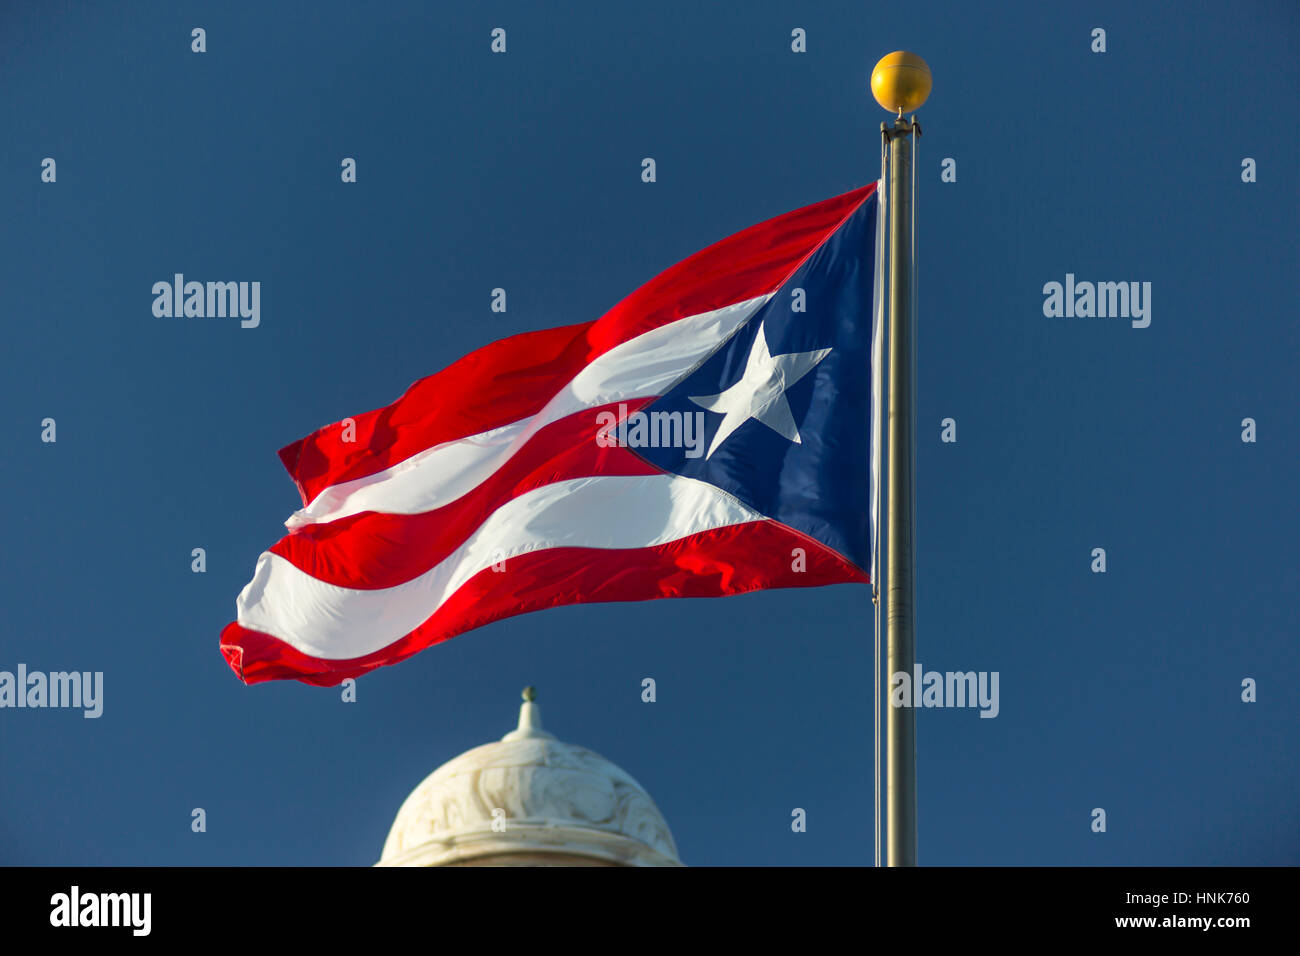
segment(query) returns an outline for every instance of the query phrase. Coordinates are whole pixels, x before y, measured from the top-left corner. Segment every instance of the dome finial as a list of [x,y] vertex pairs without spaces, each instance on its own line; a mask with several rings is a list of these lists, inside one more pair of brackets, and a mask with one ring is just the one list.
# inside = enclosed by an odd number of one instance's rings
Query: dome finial
[[544,731],[542,727],[539,708],[535,702],[536,696],[536,690],[534,686],[530,685],[523,689],[521,696],[523,701],[520,707],[519,719],[517,728],[504,736],[502,740],[517,740],[527,738],[553,738],[550,734]]

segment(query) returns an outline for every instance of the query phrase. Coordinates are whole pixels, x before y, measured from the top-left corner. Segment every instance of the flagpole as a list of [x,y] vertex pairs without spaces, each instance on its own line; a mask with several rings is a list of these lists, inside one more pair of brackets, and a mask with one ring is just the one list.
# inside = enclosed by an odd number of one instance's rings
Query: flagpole
[[[921,134],[915,116],[904,120],[903,111],[917,109],[927,98],[931,85],[929,68],[920,57],[900,51],[884,57],[873,70],[871,84],[878,103],[898,116],[892,125],[880,127],[889,152],[888,180],[889,236],[889,349],[886,584],[887,675],[904,674],[912,684],[915,658],[913,619],[914,522],[913,499],[914,458],[912,269],[913,227],[912,165],[914,138]],[[886,841],[888,866],[915,866],[917,862],[917,808],[915,750],[915,705],[920,688],[913,686],[905,707],[887,706],[886,725]]]

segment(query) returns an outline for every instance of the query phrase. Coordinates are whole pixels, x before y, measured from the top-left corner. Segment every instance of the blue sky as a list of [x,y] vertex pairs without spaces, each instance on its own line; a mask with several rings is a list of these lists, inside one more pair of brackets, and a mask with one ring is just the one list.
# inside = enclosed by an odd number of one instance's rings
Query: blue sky
[[[0,13],[0,183],[6,344],[0,353],[5,544],[0,669],[104,671],[104,716],[57,710],[0,710],[0,864],[372,864],[402,799],[434,766],[513,727],[520,687],[536,684],[547,729],[620,763],[656,798],[688,864],[862,864],[871,862],[871,599],[862,586],[553,610],[496,623],[360,679],[357,700],[290,682],[243,687],[216,649],[237,594],[299,500],[275,452],[320,425],[388,403],[414,381],[497,337],[592,319],[675,260],[751,224],[876,179],[882,113],[865,86],[874,61],[899,47],[925,55],[935,74],[919,155],[918,659],[929,669],[1000,672],[999,717],[952,709],[918,713],[919,853],[923,864],[1300,864],[1297,603],[1297,184],[1300,11],[1293,3],[915,4],[875,7],[852,3],[458,4],[33,5]],[[262,282],[261,323],[153,317],[151,285],[174,274]],[[1152,323],[1044,317],[1042,286],[1069,273],[1081,280],[1152,282]],[[340,183],[342,157],[358,159],[358,183]],[[488,52],[493,27],[507,29],[508,53]],[[509,312],[489,311],[492,288],[509,290]],[[1107,574],[1089,572],[1093,547],[1107,549]],[[958,442],[939,442],[942,418],[957,420]],[[1092,808],[1107,809],[1107,833],[1090,832]],[[207,549],[207,573],[190,572],[193,547]],[[189,51],[194,26],[207,30],[207,53]],[[1107,53],[1090,52],[1092,28],[1107,30]],[[40,182],[42,158],[57,160],[57,183]],[[644,156],[657,159],[658,182],[640,181]],[[1241,182],[1242,158],[1257,160],[1258,182]],[[1258,442],[1241,442],[1242,418],[1257,420]],[[793,28],[807,30],[807,53],[790,52]],[[40,442],[43,418],[57,420],[57,443]],[[1240,701],[1244,677],[1258,681],[1258,702]],[[940,182],[942,158],[956,159],[957,182]],[[794,807],[807,809],[807,833],[790,831]],[[207,833],[190,832],[194,807],[207,811]],[[645,676],[657,680],[658,701],[640,701]]]

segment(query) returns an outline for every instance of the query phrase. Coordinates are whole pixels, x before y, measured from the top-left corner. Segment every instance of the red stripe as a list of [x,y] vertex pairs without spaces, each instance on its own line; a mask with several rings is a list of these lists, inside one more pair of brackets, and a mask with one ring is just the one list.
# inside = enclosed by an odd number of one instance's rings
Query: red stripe
[[489,344],[410,387],[402,397],[386,407],[355,416],[355,440],[345,442],[341,423],[331,424],[281,450],[280,455],[307,505],[325,487],[383,470],[431,446],[479,433],[534,415],[561,388],[595,358],[623,342],[677,319],[702,313],[772,292],[788,278],[876,188],[874,183],[833,198],[778,216],[713,244],[654,277],[595,322],[518,335]]
[[[412,516],[367,512],[330,522],[306,526],[283,538],[269,549],[320,581],[344,587],[364,590],[389,588],[421,576],[452,553],[502,505],[528,491],[558,481],[600,475],[637,476],[663,473],[625,447],[600,447],[596,440],[598,407],[561,419],[541,429],[491,476],[463,496],[439,508]],[[646,398],[623,403],[629,413],[655,400]],[[618,403],[604,407],[618,414]]]
[[[350,660],[326,660],[306,655],[278,638],[231,623],[222,633],[220,648],[235,672],[246,684],[289,678],[320,686],[331,686],[384,665],[394,664],[432,645],[491,622],[541,609],[587,602],[637,601],[671,597],[716,597],[775,587],[804,587],[867,581],[867,576],[831,550],[776,522],[764,521],[711,530],[651,548],[619,550],[559,547],[510,558],[504,573],[486,569],[461,586],[420,628],[377,652]],[[794,571],[793,548],[806,550],[806,570]]]

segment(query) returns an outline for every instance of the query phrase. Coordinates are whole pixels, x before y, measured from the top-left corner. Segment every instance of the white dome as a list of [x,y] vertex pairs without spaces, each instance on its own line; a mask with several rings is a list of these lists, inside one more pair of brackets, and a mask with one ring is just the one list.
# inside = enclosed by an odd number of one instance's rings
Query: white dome
[[519,726],[498,741],[469,750],[438,768],[416,787],[401,806],[383,848],[379,866],[492,865],[597,865],[680,866],[675,845],[665,820],[643,788],[626,772],[593,752],[559,741],[541,729],[539,712],[528,690],[521,708]]

